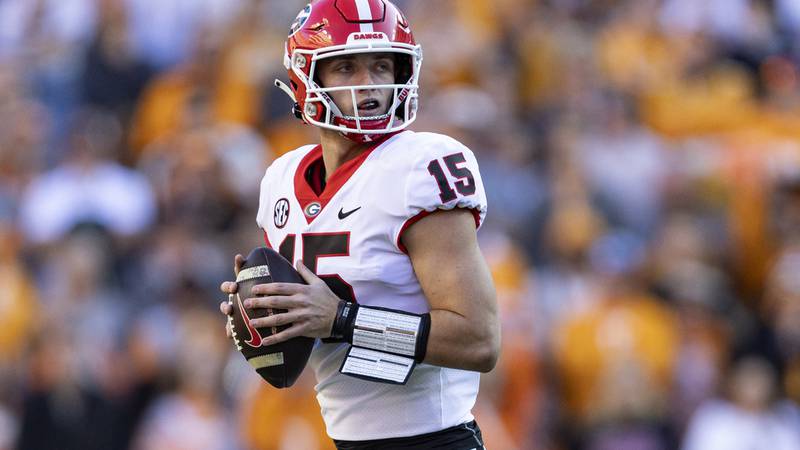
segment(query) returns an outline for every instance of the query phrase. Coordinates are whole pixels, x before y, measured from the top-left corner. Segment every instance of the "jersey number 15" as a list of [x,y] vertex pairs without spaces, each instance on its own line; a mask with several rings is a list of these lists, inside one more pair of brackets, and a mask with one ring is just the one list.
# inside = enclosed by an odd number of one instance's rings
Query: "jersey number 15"
[[472,172],[466,167],[460,167],[459,165],[467,162],[462,152],[443,157],[442,159],[447,169],[451,176],[457,179],[454,184],[455,189],[451,185],[438,159],[432,160],[428,165],[428,172],[435,178],[438,185],[440,198],[443,203],[447,203],[457,198],[456,191],[463,196],[473,195],[476,191],[475,181]]
[[[305,233],[301,235],[302,253],[302,259],[304,264],[321,279],[325,282],[338,297],[351,302],[357,302],[352,286],[337,274],[318,274],[318,258],[344,256],[349,256],[350,232],[339,232],[337,233]],[[279,254],[289,261],[294,261],[296,234],[288,234],[279,247]]]

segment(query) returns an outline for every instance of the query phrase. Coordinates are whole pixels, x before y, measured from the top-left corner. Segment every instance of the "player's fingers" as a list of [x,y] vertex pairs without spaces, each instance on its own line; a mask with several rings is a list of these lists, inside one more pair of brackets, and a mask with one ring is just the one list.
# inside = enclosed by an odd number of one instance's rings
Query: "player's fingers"
[[300,292],[305,289],[305,285],[294,283],[289,283],[273,282],[275,283],[270,283],[255,285],[251,290],[251,294],[256,295],[293,295]]
[[291,309],[297,308],[303,305],[300,299],[290,296],[275,295],[273,296],[249,298],[245,300],[244,304],[246,308],[259,308],[264,309],[268,308]]
[[233,306],[231,306],[230,302],[221,302],[219,305],[219,312],[226,315],[226,316],[230,316],[233,312]]
[[321,280],[319,277],[306,267],[302,260],[298,260],[296,264],[296,269],[305,281],[309,284],[313,284]]
[[299,318],[299,313],[291,312],[270,315],[260,318],[250,320],[250,324],[255,328],[270,327],[278,327],[296,322]]
[[286,341],[295,337],[303,335],[306,327],[302,324],[295,324],[288,328],[276,334],[270,336],[262,340],[262,346],[265,346],[277,344]]
[[237,276],[241,268],[245,261],[245,257],[240,254],[236,254],[234,258],[234,271]]
[[226,281],[221,283],[220,288],[221,291],[227,294],[232,294],[236,292],[237,292],[238,287],[236,282],[230,281]]

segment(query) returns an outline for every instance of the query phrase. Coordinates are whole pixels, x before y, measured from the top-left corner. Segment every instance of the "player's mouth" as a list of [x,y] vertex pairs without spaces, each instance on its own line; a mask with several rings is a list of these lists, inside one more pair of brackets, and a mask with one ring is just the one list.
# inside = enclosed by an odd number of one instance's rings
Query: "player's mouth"
[[358,103],[358,112],[359,116],[364,117],[369,117],[381,115],[383,112],[381,109],[381,104],[379,100],[373,99],[367,99]]

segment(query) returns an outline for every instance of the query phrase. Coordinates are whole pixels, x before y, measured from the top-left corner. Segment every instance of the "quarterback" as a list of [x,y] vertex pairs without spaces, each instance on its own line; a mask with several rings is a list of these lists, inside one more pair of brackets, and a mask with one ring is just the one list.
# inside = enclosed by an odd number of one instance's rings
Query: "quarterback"
[[[339,449],[484,448],[480,431],[471,413],[478,391],[479,373],[492,370],[499,355],[499,329],[495,293],[488,268],[478,246],[476,232],[487,214],[486,197],[474,153],[455,140],[441,134],[413,132],[406,128],[416,119],[422,50],[413,37],[408,22],[396,6],[385,0],[315,0],[301,11],[290,30],[284,60],[290,83],[275,82],[294,100],[294,115],[319,129],[320,144],[301,147],[275,160],[263,176],[257,222],[268,245],[292,262],[308,284],[273,283],[254,286],[245,307],[284,309],[288,312],[251,320],[253,327],[292,326],[263,339],[266,346],[298,336],[319,338],[308,363],[315,373],[317,397],[328,432]],[[235,293],[235,281],[222,283],[223,293]],[[229,315],[232,309],[223,301],[220,311]]]

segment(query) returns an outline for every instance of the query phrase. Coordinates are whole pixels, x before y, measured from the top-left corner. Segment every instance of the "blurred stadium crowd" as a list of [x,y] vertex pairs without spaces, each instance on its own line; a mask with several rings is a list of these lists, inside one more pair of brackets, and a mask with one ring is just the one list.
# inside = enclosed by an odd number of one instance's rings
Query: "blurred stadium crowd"
[[[489,197],[490,213],[479,238],[496,280],[503,323],[503,351],[497,369],[484,377],[476,413],[490,449],[601,450],[800,450],[800,0],[398,0],[424,49],[420,118],[413,129],[449,133],[476,151]],[[288,27],[305,0],[0,0],[0,449],[329,449],[309,376],[296,388],[278,391],[261,382],[225,337],[218,284],[232,276],[232,257],[262,243],[255,221],[260,176],[274,156],[315,139],[315,130],[290,117],[288,99],[271,85],[275,77],[285,78],[281,53]]]

